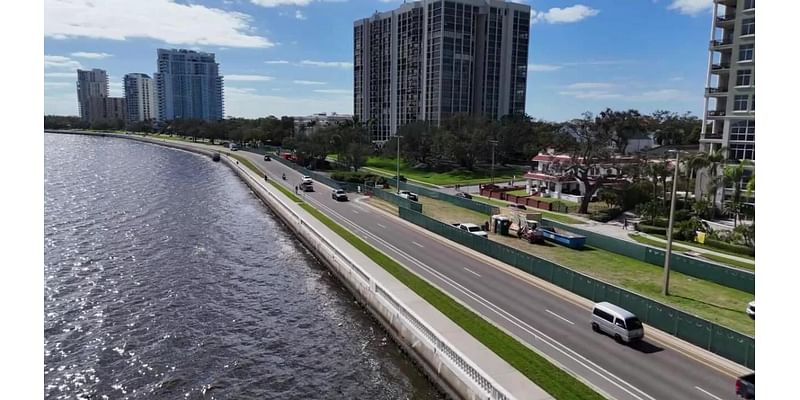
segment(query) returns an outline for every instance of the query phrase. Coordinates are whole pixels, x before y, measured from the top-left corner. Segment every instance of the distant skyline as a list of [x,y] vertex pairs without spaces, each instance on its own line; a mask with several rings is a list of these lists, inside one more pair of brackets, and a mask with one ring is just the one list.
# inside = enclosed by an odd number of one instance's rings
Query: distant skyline
[[[183,48],[215,53],[225,82],[225,115],[250,118],[271,115],[305,115],[321,112],[353,113],[352,38],[353,21],[397,7],[401,0],[251,0],[193,1],[191,5],[168,0],[143,0],[134,4],[123,0],[105,0],[89,6],[78,0],[45,0],[45,114],[78,115],[75,69],[107,69],[111,96],[122,96],[123,77],[127,72],[152,75],[156,69],[156,48]],[[553,1],[519,1],[533,7],[526,112],[535,118],[556,121],[578,118],[583,111],[599,112],[606,107],[617,109],[635,108],[646,114],[658,109],[701,114],[710,24],[711,0],[590,0],[571,2]]]

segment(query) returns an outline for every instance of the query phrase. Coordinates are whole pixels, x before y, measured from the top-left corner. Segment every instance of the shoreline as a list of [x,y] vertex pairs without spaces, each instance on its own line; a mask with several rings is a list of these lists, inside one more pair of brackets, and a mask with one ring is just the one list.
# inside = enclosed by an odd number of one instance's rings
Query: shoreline
[[[437,387],[450,398],[525,398],[549,400],[554,398],[467,334],[462,331],[474,343],[470,346],[464,345],[465,338],[457,338],[463,347],[456,349],[444,335],[435,333],[461,330],[444,316],[423,300],[421,305],[415,294],[376,265],[355,249],[340,250],[350,246],[334,232],[325,233],[326,227],[300,207],[274,188],[264,187],[263,181],[249,174],[242,164],[223,151],[219,151],[221,161],[231,168],[253,192],[337,278],[380,324],[398,346]],[[211,157],[215,151],[202,149],[175,141],[145,138],[134,134],[102,132],[50,130],[45,128],[45,133],[72,134],[127,139],[184,150]],[[499,369],[496,374],[484,373],[467,355],[471,353],[479,353],[472,359],[479,359]],[[429,325],[446,325],[440,330]]]

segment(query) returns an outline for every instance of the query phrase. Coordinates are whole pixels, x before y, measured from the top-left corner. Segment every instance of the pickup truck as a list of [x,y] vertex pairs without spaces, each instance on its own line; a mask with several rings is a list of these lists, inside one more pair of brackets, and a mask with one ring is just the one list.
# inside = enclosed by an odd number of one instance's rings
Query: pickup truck
[[746,399],[755,399],[755,373],[750,373],[752,374],[745,375],[738,378],[736,382],[736,394],[740,397]]
[[416,194],[406,190],[402,190],[399,195],[403,198],[413,201],[418,201],[418,197]]
[[459,229],[466,231],[480,237],[488,238],[487,232],[483,231],[481,227],[476,224],[470,223],[456,223],[452,225]]

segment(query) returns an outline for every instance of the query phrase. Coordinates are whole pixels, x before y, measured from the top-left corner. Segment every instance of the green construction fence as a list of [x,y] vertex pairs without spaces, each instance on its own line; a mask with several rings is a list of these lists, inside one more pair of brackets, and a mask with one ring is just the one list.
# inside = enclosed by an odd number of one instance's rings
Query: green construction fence
[[618,305],[635,313],[645,323],[707,350],[752,369],[755,363],[755,343],[754,338],[729,329],[626,290],[588,276],[552,262],[487,239],[474,235],[433,219],[411,209],[400,206],[399,211],[400,217],[432,232],[517,268],[595,302],[607,301]]

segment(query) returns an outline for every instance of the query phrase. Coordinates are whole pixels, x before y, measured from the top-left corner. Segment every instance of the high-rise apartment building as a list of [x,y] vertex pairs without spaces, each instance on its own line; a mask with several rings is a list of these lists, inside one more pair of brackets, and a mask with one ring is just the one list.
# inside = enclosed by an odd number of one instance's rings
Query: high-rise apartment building
[[219,75],[219,66],[215,61],[215,55],[211,53],[199,52],[182,49],[157,49],[157,65],[158,71],[155,75],[159,120],[166,121],[177,119],[201,119],[209,121],[223,120],[223,77]]
[[92,99],[108,98],[109,94],[109,88],[108,77],[106,71],[101,69],[83,70],[77,69],[77,75],[78,79],[76,84],[80,115],[83,120],[93,122],[103,117],[105,100],[100,100],[92,101]]
[[509,114],[521,114],[525,112],[530,14],[530,6],[496,0],[423,0],[403,4],[397,9],[381,13],[354,22],[354,114],[368,125],[373,142],[383,142],[396,133],[401,126],[417,120],[425,120],[437,125],[448,118],[463,113],[496,119]]
[[[711,153],[725,148],[726,163],[735,163],[745,160],[755,161],[755,0],[713,0],[711,38],[709,46],[709,61],[705,99],[705,105],[700,145],[701,152]],[[700,174],[696,189],[696,194],[705,193],[709,190],[710,175],[714,172],[708,170]],[[723,186],[716,188],[716,202],[721,205],[733,194],[733,186]],[[749,167],[739,185],[744,188],[749,179],[753,169]],[[745,201],[754,205],[754,194]],[[716,176],[722,175],[720,166]]]
[[158,116],[157,101],[154,80],[147,75],[140,73],[131,73],[124,76],[124,93],[126,101],[127,115],[127,121],[131,123],[141,121],[157,120]]

